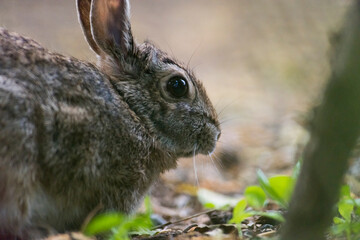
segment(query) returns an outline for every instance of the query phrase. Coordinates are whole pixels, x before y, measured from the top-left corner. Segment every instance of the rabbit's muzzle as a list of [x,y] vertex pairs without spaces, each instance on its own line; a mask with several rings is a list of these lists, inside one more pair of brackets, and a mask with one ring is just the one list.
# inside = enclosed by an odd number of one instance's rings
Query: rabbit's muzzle
[[198,141],[196,149],[196,153],[207,154],[205,155],[210,154],[215,150],[216,144],[219,139],[221,135],[221,131],[220,128],[215,125],[211,123],[205,123],[205,124],[202,130],[198,136]]

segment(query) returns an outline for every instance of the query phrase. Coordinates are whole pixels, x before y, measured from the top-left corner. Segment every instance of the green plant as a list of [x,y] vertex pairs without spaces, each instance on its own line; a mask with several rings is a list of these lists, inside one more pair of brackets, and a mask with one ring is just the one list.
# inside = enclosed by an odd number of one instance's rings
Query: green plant
[[[261,170],[257,171],[259,186],[249,186],[245,189],[244,194],[245,198],[239,201],[237,205],[233,208],[233,217],[229,221],[229,223],[235,223],[239,229],[242,221],[251,216],[257,215],[264,216],[274,219],[280,222],[284,222],[285,220],[283,216],[279,212],[273,211],[261,211],[267,202],[267,198],[270,198],[283,208],[287,208],[290,197],[294,188],[294,185],[298,176],[300,167],[300,162],[298,162],[294,168],[292,176],[279,175],[268,178],[265,175]],[[250,209],[247,209],[247,205],[251,207]],[[241,233],[240,228],[238,233]]]
[[[300,171],[300,160],[294,168],[292,176],[278,175],[268,178],[264,174],[261,170],[257,171],[259,186],[255,185],[247,187],[244,192],[244,198],[238,201],[233,210],[233,215],[229,222],[236,225],[239,230],[239,234],[241,235],[241,223],[247,218],[256,215],[269,217],[281,222],[285,221],[284,217],[277,211],[266,212],[262,210],[270,199],[274,201],[280,206],[285,209],[287,209],[292,192]],[[356,198],[352,196],[349,185],[345,185],[341,188],[339,201],[336,208],[338,215],[333,220],[333,225],[330,229],[330,234],[336,237],[341,237],[345,236],[347,240],[356,239],[360,239],[360,198]],[[219,202],[222,210],[223,208],[235,205],[232,205],[234,198],[224,197],[213,197],[216,195],[211,195],[211,197],[207,197],[208,202],[204,203],[204,206],[211,208],[219,208]],[[209,195],[206,191],[203,195]]]
[[296,179],[292,176],[279,175],[268,178],[265,175],[261,170],[258,170],[257,173],[259,184],[260,186],[264,191],[268,197],[278,203],[281,207],[286,208],[288,207],[288,203],[290,199],[294,186]]
[[240,236],[242,235],[241,226],[241,222],[245,220],[247,218],[253,215],[247,211],[246,210],[247,203],[246,199],[241,199],[234,208],[233,211],[233,215],[229,222],[230,223],[236,224],[236,226],[238,229],[239,234]]
[[356,199],[351,196],[350,188],[347,184],[341,187],[340,195],[340,199],[337,205],[337,209],[339,216],[334,217],[333,222],[334,223],[330,230],[331,233],[336,236],[344,236],[345,234],[347,240],[354,239],[360,239],[360,220],[359,222],[360,214],[360,199]]
[[248,186],[245,190],[244,194],[245,198],[250,206],[257,210],[262,209],[266,201],[266,195],[262,188],[258,186]]
[[154,233],[149,230],[152,226],[150,216],[152,212],[151,207],[150,198],[146,197],[144,201],[146,210],[145,213],[133,215],[134,216],[126,216],[120,213],[112,212],[100,214],[94,217],[88,224],[83,231],[87,235],[91,236],[96,235],[105,235],[106,239],[113,240],[129,240],[129,234],[140,233],[144,234],[145,233],[150,234]]

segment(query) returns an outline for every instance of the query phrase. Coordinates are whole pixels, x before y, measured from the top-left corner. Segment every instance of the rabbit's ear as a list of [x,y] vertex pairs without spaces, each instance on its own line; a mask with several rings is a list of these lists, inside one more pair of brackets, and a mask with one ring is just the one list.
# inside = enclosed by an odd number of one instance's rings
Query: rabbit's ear
[[130,24],[130,6],[128,0],[93,0],[91,8],[91,12],[90,17],[92,34],[95,41],[100,48],[109,55],[114,56],[120,56],[125,57],[133,50],[134,44]]
[[77,0],[77,8],[79,20],[82,27],[83,32],[87,41],[91,48],[96,54],[100,55],[101,51],[94,40],[92,35],[91,33],[90,18],[91,0]]

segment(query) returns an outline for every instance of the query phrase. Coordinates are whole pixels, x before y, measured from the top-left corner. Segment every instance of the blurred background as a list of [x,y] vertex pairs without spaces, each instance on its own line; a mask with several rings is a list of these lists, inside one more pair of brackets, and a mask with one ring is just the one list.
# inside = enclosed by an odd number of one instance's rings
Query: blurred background
[[[348,0],[226,0],[131,0],[132,28],[138,42],[149,39],[171,55],[194,68],[198,78],[202,80],[220,116],[223,132],[216,151],[212,156],[197,156],[194,163],[194,159],[182,159],[179,163],[179,168],[166,173],[163,177],[165,183],[185,183],[227,193],[242,191],[243,187],[256,181],[256,169],[260,168],[269,175],[288,172],[299,157],[299,147],[305,140],[306,134],[301,124],[311,106],[320,100],[322,87],[329,73],[330,40],[333,33],[340,27],[342,18],[349,4]],[[77,20],[75,1],[43,0],[0,0],[0,26],[33,38],[49,49],[85,60],[94,61],[95,57],[88,47]]]

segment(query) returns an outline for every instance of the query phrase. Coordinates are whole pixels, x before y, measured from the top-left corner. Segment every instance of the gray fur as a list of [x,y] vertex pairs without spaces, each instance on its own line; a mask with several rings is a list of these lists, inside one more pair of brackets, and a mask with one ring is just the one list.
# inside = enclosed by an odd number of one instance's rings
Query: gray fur
[[[69,57],[50,52],[34,41],[0,28],[0,231],[14,234],[27,239],[34,239],[45,234],[38,229],[46,228],[59,232],[77,229],[89,212],[101,203],[104,207],[104,211],[113,210],[129,213],[134,210],[148,190],[151,184],[166,170],[176,167],[176,158],[188,156],[194,152],[206,154],[213,151],[220,132],[217,116],[201,84],[192,73],[150,43],[136,44],[133,40],[129,26],[126,35],[126,44],[122,46],[112,43],[112,48],[97,50],[99,61],[98,66]],[[181,72],[194,88],[192,96],[182,99],[169,99],[162,94],[159,82],[171,73]]]

